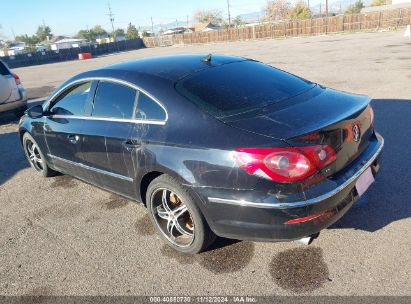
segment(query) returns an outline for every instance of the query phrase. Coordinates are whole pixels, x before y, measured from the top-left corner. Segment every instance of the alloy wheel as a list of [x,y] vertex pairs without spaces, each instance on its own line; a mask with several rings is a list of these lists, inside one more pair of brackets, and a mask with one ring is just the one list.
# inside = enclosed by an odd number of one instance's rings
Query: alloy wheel
[[33,142],[31,140],[27,140],[26,143],[26,149],[29,160],[33,167],[38,171],[42,171],[44,167],[44,162],[39,151],[39,149],[37,145]]
[[161,232],[170,242],[179,247],[188,247],[193,243],[195,234],[195,227],[190,213],[186,205],[176,193],[168,189],[160,188],[155,191],[152,196],[152,213],[154,216],[155,222]]

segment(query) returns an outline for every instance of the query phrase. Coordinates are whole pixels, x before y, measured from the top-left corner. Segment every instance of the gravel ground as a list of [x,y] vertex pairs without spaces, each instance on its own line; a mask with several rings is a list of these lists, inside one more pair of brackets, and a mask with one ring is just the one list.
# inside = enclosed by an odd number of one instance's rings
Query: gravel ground
[[218,53],[240,55],[260,60],[333,88],[370,95],[374,100],[376,127],[386,139],[382,170],[362,205],[352,209],[336,224],[323,232],[312,245],[305,247],[296,243],[266,243],[242,242],[220,239],[210,251],[197,255],[181,255],[164,246],[151,227],[144,207],[67,176],[59,176],[45,179],[38,176],[29,167],[18,142],[16,124],[11,115],[0,115],[0,154],[3,160],[0,164],[0,294],[9,295],[297,295],[411,295],[410,275],[411,271],[411,206],[409,197],[411,174],[411,159],[409,155],[411,118],[411,39],[402,37],[402,32],[383,32],[230,43],[146,49],[106,56],[85,61],[74,61],[16,69],[31,97],[43,97],[69,77],[86,70],[117,62],[150,56],[179,53]]

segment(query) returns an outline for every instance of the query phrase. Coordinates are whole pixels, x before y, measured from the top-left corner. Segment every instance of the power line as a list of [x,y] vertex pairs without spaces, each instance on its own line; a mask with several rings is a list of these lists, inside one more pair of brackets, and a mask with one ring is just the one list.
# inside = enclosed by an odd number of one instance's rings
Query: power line
[[114,33],[114,14],[113,14],[111,9],[110,2],[108,2],[108,6],[109,12],[107,15],[110,17],[111,27],[112,25],[112,30]]
[[230,8],[230,4],[229,0],[227,0],[227,4],[228,16],[228,25],[231,26],[231,19]]

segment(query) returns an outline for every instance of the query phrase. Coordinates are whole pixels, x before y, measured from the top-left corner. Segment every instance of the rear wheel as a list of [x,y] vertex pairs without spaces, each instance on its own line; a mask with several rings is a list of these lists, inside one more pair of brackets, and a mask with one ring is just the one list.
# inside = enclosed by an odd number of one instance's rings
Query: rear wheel
[[14,111],[15,116],[18,118],[19,118],[24,115],[24,113],[27,109],[28,108],[24,106],[24,107],[19,108],[15,110]]
[[209,227],[200,211],[195,204],[195,199],[193,195],[172,177],[165,175],[161,175],[152,181],[147,190],[147,205],[151,220],[159,233],[161,238],[171,247],[178,251],[186,253],[198,253],[204,250],[215,240],[215,236]]
[[25,154],[32,168],[36,170],[40,174],[45,177],[53,176],[56,172],[48,167],[45,157],[40,148],[34,139],[29,133],[25,133],[23,137],[23,146]]

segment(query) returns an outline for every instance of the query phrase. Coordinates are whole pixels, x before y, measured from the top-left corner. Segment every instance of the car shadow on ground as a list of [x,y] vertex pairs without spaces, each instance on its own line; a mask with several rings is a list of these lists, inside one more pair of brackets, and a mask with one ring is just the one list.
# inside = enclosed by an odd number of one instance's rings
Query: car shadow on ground
[[7,181],[13,177],[16,173],[25,168],[29,167],[29,164],[25,157],[24,153],[19,140],[18,132],[15,131],[7,133],[0,133],[0,153],[2,160],[0,163],[0,187]]
[[367,194],[366,201],[356,208],[351,208],[346,215],[333,225],[329,229],[342,228],[353,228],[373,232],[382,228],[393,222],[411,217],[411,211],[410,196],[411,188],[410,184],[411,178],[411,158],[409,152],[411,148],[411,100],[376,99],[371,102],[375,113],[375,129],[385,138],[385,145],[382,156],[382,164],[381,169],[376,179],[376,183],[372,185]]

